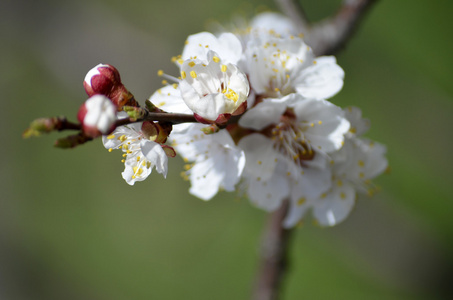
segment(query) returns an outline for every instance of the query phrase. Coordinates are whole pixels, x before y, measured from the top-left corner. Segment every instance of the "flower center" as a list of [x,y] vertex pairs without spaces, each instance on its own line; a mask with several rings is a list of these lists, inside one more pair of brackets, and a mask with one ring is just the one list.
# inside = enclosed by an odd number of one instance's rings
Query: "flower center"
[[310,145],[310,141],[305,138],[304,132],[307,126],[303,123],[297,122],[295,115],[291,110],[287,110],[281,117],[280,122],[276,125],[266,129],[264,133],[271,137],[274,143],[274,149],[275,149],[293,161],[297,165],[302,166],[303,161],[310,160],[314,158],[315,153]]

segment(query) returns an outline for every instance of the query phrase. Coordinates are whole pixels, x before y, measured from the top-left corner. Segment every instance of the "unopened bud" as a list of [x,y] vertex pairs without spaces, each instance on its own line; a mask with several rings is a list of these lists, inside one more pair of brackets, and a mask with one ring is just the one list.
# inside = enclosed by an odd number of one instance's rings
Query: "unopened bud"
[[134,97],[125,87],[122,83],[118,70],[113,66],[106,64],[99,64],[88,72],[85,77],[83,84],[86,92],[90,97],[97,94],[103,95],[109,98],[117,107],[120,112],[123,105],[135,106],[139,106]]
[[102,95],[94,95],[87,100],[80,108],[78,114],[78,119],[82,125],[82,129],[87,136],[94,137],[107,134],[111,132],[115,129],[116,113],[117,110],[115,105],[110,101],[110,99]]

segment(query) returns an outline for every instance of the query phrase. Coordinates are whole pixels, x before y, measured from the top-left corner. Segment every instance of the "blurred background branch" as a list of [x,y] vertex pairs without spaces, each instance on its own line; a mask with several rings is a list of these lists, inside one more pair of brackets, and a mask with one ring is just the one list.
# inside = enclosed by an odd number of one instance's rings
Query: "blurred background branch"
[[339,10],[334,15],[316,23],[309,22],[305,12],[298,0],[275,0],[282,12],[289,16],[304,35],[304,39],[309,46],[313,48],[315,54],[319,56],[336,54],[347,42],[358,27],[365,14],[377,0],[344,0]]

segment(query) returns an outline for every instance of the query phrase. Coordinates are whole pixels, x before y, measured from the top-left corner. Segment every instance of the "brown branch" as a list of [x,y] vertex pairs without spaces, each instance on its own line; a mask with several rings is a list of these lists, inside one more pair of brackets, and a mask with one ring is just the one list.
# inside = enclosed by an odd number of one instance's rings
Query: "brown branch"
[[291,231],[283,228],[282,224],[287,212],[289,204],[288,200],[285,200],[280,208],[276,211],[269,215],[269,219],[262,238],[261,245],[259,263],[259,267],[252,296],[252,300],[273,300],[278,299],[279,288],[286,270],[287,264],[287,253],[290,235]]
[[301,7],[296,0],[275,0],[276,3],[286,15],[291,18],[295,25],[301,33],[304,33],[304,40],[312,48],[316,55],[328,55],[337,53],[347,42],[351,37],[358,26],[357,26],[371,6],[377,2],[377,0],[344,0],[342,5],[335,15],[314,24],[310,24],[305,16],[305,12]]
[[312,47],[317,55],[324,55],[333,54],[339,51],[348,41],[358,27],[358,23],[362,20],[365,14],[373,4],[377,2],[377,0],[344,0],[342,6],[334,16],[318,23],[313,26],[312,27],[306,41]]

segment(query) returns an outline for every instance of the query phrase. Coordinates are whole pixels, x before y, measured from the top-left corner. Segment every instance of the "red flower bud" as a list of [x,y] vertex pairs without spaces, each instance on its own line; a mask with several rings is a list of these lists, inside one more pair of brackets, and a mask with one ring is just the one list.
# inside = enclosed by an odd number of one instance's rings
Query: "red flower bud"
[[139,106],[134,97],[125,87],[122,83],[118,70],[113,66],[106,64],[99,64],[88,72],[85,77],[83,84],[86,92],[90,97],[97,94],[103,95],[109,98],[117,107],[118,111],[121,111],[124,105],[133,106]]

